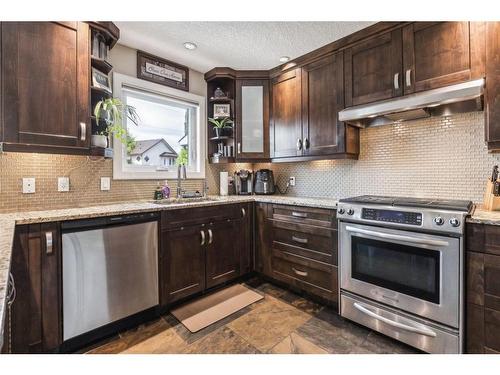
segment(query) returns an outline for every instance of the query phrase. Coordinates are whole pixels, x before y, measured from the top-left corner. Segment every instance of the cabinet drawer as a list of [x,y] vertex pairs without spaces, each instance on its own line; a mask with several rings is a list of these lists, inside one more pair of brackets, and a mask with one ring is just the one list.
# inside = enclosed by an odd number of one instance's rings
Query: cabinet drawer
[[337,276],[336,267],[322,262],[319,262],[276,249],[273,249],[272,264],[272,269],[273,277],[292,284],[301,288],[329,299],[336,299],[337,289]]
[[500,256],[497,256],[485,254],[484,257],[484,303],[486,307],[496,310],[500,312]]
[[336,215],[335,210],[304,207],[299,207],[283,205],[272,205],[271,219],[273,219],[295,223],[299,223],[317,226],[333,228],[337,228]]
[[307,230],[299,230],[302,229],[308,229],[302,227],[298,229],[293,228],[287,229],[281,227],[281,222],[274,221],[272,233],[273,243],[273,247],[281,247],[285,250],[305,257],[331,264],[337,264],[337,230],[324,230],[324,233],[318,234],[307,233]]
[[243,217],[243,212],[244,204],[229,204],[225,205],[219,205],[204,207],[179,209],[163,211],[162,214],[162,229],[172,228],[189,225],[206,224],[213,222],[228,220],[238,219]]

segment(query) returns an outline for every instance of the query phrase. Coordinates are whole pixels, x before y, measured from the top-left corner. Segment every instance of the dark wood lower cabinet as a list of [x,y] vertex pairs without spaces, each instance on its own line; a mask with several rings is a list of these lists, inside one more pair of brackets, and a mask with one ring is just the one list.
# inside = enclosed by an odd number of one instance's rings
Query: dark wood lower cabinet
[[500,255],[497,255],[500,247],[500,226],[477,224],[468,224],[467,231],[467,244],[466,263],[467,267],[466,280],[466,352],[471,353],[500,353]]
[[[59,227],[58,222],[18,226],[16,229],[11,267],[11,272],[15,283],[16,297],[11,307],[6,324],[10,329],[3,350],[12,353],[32,353],[49,352],[58,348],[62,341],[62,327],[61,268],[61,250],[59,238]],[[53,241],[52,248],[46,246],[48,236],[52,236]]]

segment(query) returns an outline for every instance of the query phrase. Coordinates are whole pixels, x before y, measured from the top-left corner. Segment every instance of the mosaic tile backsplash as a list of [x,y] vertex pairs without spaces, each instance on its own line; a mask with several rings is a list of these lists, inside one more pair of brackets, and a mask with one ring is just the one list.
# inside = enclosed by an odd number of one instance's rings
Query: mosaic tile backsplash
[[[270,168],[274,170],[279,185],[283,190],[288,176],[296,176],[296,187],[288,189],[290,195],[329,197],[339,198],[361,194],[369,194],[468,199],[481,203],[485,182],[494,164],[500,164],[500,155],[488,154],[484,139],[484,116],[481,111],[447,117],[419,120],[361,130],[361,146],[359,160],[332,160],[294,163],[216,165],[207,167],[207,179],[210,193],[218,194],[219,172],[225,170],[232,172],[242,168]],[[151,199],[158,180],[112,180],[110,191],[100,191],[100,176],[112,176],[112,161],[104,160],[93,161],[81,156],[11,153],[0,154],[0,212],[83,206],[142,199]],[[36,177],[36,194],[21,194],[22,177]],[[61,176],[70,176],[71,192],[57,192],[57,178]],[[203,183],[199,180],[187,180],[182,185],[189,190],[201,189]],[[175,187],[175,181],[171,181],[170,186]]]

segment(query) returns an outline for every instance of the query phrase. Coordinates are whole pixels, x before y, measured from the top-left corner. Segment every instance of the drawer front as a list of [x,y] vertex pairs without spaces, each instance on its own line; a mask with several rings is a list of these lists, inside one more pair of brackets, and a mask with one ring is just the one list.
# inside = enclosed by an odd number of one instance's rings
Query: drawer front
[[284,205],[272,205],[271,211],[271,218],[277,220],[285,221],[293,223],[297,223],[323,227],[333,228],[337,228],[336,211],[333,210],[305,207],[300,207]]
[[172,228],[189,225],[206,224],[213,222],[238,219],[243,217],[243,213],[242,209],[246,206],[243,204],[226,204],[222,205],[219,205],[204,207],[167,210],[162,212],[162,229]]
[[500,312],[500,256],[485,254],[484,257],[484,303],[486,307],[492,309],[496,310]]
[[335,265],[337,264],[337,235],[336,231],[330,231],[330,236],[328,237],[321,236],[304,233],[278,228],[273,228],[273,247],[285,251],[314,260]]
[[500,312],[488,309],[485,309],[484,313],[485,325],[485,346],[492,349],[496,351],[500,351]]
[[275,249],[273,249],[272,264],[272,269],[273,277],[311,292],[332,300],[337,300],[337,268],[329,264],[315,261],[302,257]]

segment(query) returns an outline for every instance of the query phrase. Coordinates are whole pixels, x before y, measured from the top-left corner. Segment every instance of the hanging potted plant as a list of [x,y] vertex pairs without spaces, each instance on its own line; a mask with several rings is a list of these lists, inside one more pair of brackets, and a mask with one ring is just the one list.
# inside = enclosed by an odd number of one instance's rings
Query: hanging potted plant
[[122,103],[121,99],[115,98],[108,98],[97,102],[94,108],[94,113],[97,123],[99,124],[103,123],[105,127],[104,130],[99,131],[98,134],[92,135],[91,142],[92,146],[101,147],[108,147],[110,135],[114,135],[127,149],[127,153],[129,153],[135,148],[135,140],[122,125],[124,116],[137,126],[139,122],[139,116],[134,107]]
[[225,117],[221,119],[208,118],[208,120],[213,126],[215,134],[215,137],[218,138],[224,135],[231,136],[232,134],[232,126],[233,122],[229,117]]

